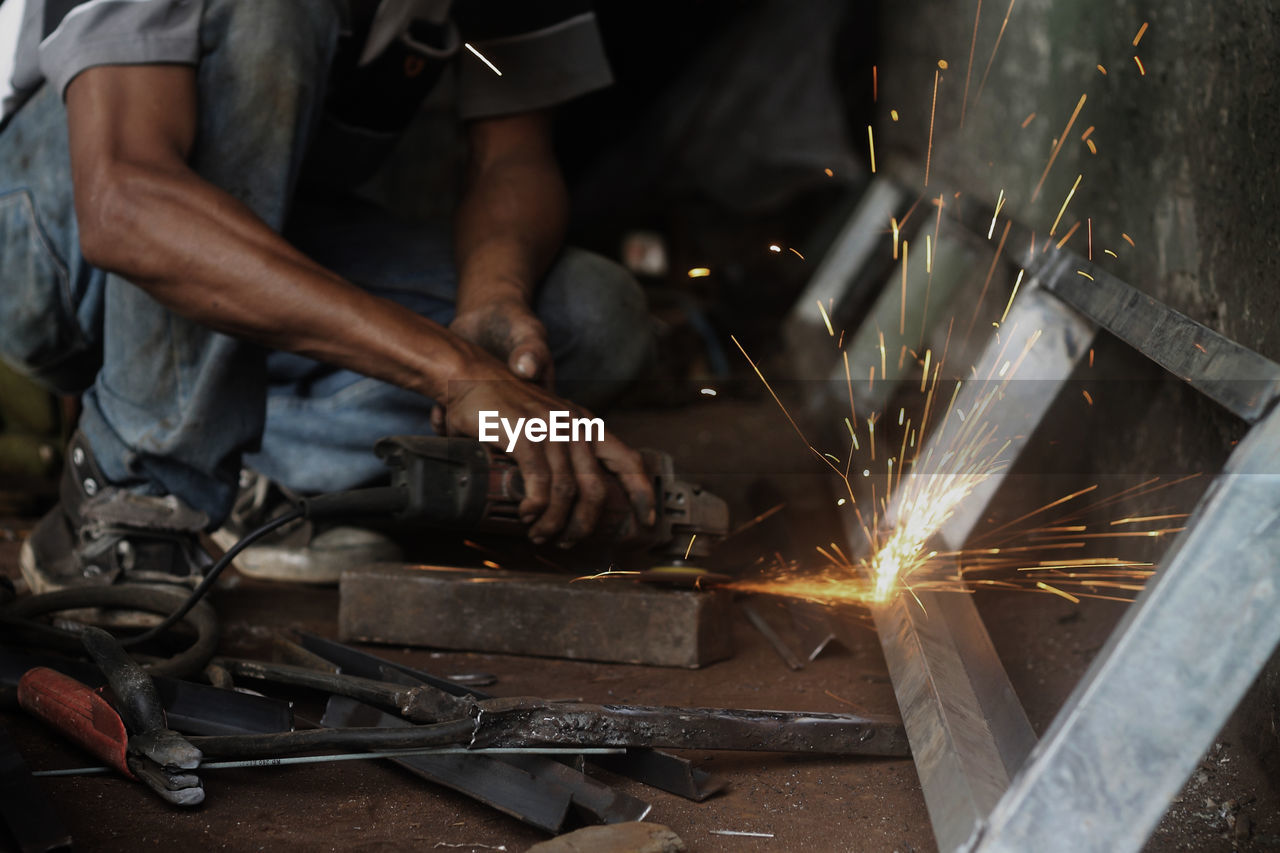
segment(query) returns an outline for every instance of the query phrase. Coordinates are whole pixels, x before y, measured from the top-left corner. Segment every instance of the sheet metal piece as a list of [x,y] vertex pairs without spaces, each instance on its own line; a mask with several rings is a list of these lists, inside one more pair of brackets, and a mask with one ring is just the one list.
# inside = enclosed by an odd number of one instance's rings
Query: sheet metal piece
[[695,668],[729,657],[732,653],[730,598],[726,593],[659,588],[618,579],[573,583],[562,575],[481,570],[473,571],[387,563],[344,571],[340,585],[339,634],[344,639],[498,653]]
[[805,664],[787,644],[777,632],[749,602],[743,601],[740,606],[749,621],[772,646],[786,665],[793,670],[803,669]]
[[[625,756],[602,756],[594,758],[587,763],[690,800],[701,802],[724,788],[724,782],[696,767],[686,759],[656,750],[629,750]],[[456,696],[471,696],[483,699],[489,695],[412,668],[386,660],[377,656],[310,633],[298,632],[299,641],[308,650],[338,664],[344,672],[370,678],[384,677],[383,667],[391,667]]]
[[72,837],[42,789],[41,785],[33,780],[30,769],[7,731],[0,726],[0,816],[12,839],[23,853],[47,853],[58,850],[71,850]]
[[1242,440],[1172,546],[1156,576],[1148,582],[1068,700],[1010,790],[990,816],[989,825],[971,849],[985,853],[1012,851],[1139,851],[1280,640],[1280,581],[1275,558],[1280,551],[1280,409],[1275,409]]
[[[558,833],[563,826],[573,799],[573,793],[564,786],[538,778],[526,770],[514,766],[499,758],[479,755],[437,755],[392,759],[395,763],[428,780],[464,794],[523,822],[552,833]],[[362,726],[401,727],[411,725],[405,721],[348,698],[335,696],[330,699],[322,720],[324,726],[349,728]]]

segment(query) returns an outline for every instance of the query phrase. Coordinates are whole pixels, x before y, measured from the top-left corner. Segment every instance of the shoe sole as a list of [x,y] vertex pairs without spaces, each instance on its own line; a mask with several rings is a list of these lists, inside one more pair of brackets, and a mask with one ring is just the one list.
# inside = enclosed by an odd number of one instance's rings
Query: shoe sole
[[[239,574],[253,579],[312,585],[334,585],[338,583],[343,572],[351,566],[402,559],[403,554],[399,548],[389,543],[364,542],[345,548],[318,549],[307,546],[295,547],[272,545],[254,545],[247,548],[235,557],[233,565]],[[226,552],[238,542],[237,535],[223,528],[210,534],[210,538]]]
[[56,585],[49,581],[36,567],[35,555],[29,539],[23,541],[19,554],[19,566],[21,575],[33,595],[65,588],[65,585]]

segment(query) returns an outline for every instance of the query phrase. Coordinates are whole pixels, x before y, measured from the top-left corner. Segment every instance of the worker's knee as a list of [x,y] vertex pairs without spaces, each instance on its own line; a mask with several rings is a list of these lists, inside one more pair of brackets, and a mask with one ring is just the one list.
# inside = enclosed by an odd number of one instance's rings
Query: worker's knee
[[578,249],[565,250],[549,274],[538,305],[539,315],[547,326],[550,345],[556,357],[556,377],[567,384],[566,390],[586,405],[601,405],[643,372],[653,357],[654,334],[643,291],[632,275],[621,266],[601,256]]

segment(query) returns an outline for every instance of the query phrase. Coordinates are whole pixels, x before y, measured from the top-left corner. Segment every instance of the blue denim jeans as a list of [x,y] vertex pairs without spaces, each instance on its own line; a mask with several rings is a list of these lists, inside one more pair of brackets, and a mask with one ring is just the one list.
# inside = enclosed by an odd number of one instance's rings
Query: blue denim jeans
[[[174,315],[129,281],[87,264],[80,252],[72,195],[65,111],[57,93],[45,86],[0,133],[0,358],[65,394],[83,391],[82,429],[109,481],[141,492],[176,495],[217,522],[229,511],[243,463],[300,492],[343,489],[374,481],[383,473],[371,445],[381,435],[428,432],[431,401],[382,382],[286,353],[271,353]],[[340,4],[327,0],[208,0],[201,35],[206,48],[197,72],[199,125],[190,165],[204,178],[237,198],[312,257],[359,286],[445,324],[453,318],[456,281],[447,232],[398,221],[375,206],[335,199],[295,201],[295,190],[317,117],[340,22]],[[640,288],[624,270],[603,258],[570,248],[563,253],[539,288],[534,307],[546,327],[561,390],[588,406],[600,406],[637,374],[652,354],[652,333]]]

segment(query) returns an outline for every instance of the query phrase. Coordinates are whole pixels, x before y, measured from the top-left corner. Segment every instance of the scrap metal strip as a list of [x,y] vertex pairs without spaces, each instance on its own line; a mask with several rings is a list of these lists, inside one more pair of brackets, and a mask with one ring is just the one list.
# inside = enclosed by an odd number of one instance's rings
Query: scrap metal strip
[[[657,750],[643,750],[629,749],[626,755],[598,756],[591,759],[590,764],[690,800],[701,802],[721,790],[724,782],[697,768],[689,760]],[[371,678],[385,677],[384,667],[390,667],[458,696],[469,695],[480,699],[491,698],[488,694],[474,690],[311,633],[297,632],[303,647],[339,665],[348,673]]]

